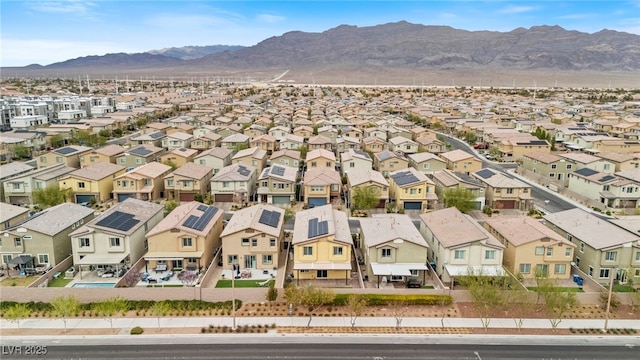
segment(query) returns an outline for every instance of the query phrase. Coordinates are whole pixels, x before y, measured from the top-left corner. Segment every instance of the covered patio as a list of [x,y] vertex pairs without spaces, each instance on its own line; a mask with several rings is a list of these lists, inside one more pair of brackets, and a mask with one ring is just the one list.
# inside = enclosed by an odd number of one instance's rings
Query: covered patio
[[124,253],[108,253],[106,254],[89,254],[84,256],[77,262],[80,279],[82,279],[92,273],[95,272],[98,278],[106,278],[121,277],[126,273],[127,267],[124,261],[129,258],[129,255]]
[[411,271],[422,271],[422,283],[426,284],[426,274],[429,269],[426,264],[412,263],[370,263],[373,273],[373,274],[377,279],[377,287],[380,288],[381,281],[383,283],[398,281],[405,281],[405,277],[414,277]]
[[[312,262],[308,263],[295,263],[293,269],[296,273],[297,286],[300,282],[300,271],[310,271],[308,272],[321,270],[329,272],[330,271],[334,273],[340,271],[344,271],[345,281],[345,285],[348,285],[351,277],[352,263],[344,263],[340,262],[336,263],[332,262]],[[313,280],[324,280],[324,278],[320,278],[314,277]]]

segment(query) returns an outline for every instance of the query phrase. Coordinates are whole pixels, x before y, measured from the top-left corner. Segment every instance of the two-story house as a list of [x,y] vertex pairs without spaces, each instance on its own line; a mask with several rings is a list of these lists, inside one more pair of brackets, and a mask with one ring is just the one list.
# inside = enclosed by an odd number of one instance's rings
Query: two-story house
[[428,252],[428,245],[408,215],[390,214],[375,214],[370,218],[360,218],[360,241],[362,245],[366,272],[363,277],[374,276],[379,288],[381,282],[405,281],[410,278],[419,278],[424,284],[428,268],[427,264]]
[[235,151],[245,149],[249,147],[249,137],[246,135],[238,133],[229,135],[223,138],[221,142],[221,146]]
[[531,186],[517,179],[508,177],[505,175],[494,170],[486,168],[474,173],[471,175],[486,185],[485,191],[486,205],[494,209],[517,209],[523,211],[529,211],[533,206],[531,194]]
[[284,210],[270,205],[258,204],[236,211],[227,224],[221,234],[221,239],[223,251],[223,269],[232,274],[235,265],[236,272],[242,270],[267,272],[272,276],[276,277],[279,260],[280,247],[284,237]]
[[231,160],[233,151],[226,148],[217,147],[209,150],[205,151],[200,154],[194,159],[194,163],[201,165],[207,166],[213,169],[214,174],[218,173],[222,168],[231,164]]
[[446,169],[446,163],[443,159],[432,153],[426,152],[417,153],[408,155],[409,166],[417,170],[426,174],[433,174],[434,172],[441,171]]
[[17,206],[1,202],[0,201],[0,230],[4,230],[13,227],[18,224],[28,219],[30,210],[31,209],[20,206]]
[[182,148],[177,148],[160,156],[160,162],[169,165],[173,167],[178,168],[185,165],[185,164],[193,162],[193,161],[198,153],[198,151],[194,149]]
[[232,164],[222,169],[211,178],[211,192],[214,202],[238,202],[242,203],[248,201],[249,197],[254,193],[257,179],[257,172],[255,168],[250,166],[246,166],[241,164]]
[[318,149],[314,150],[311,150],[307,153],[305,162],[308,169],[317,168],[321,168],[336,169],[336,159],[335,154],[331,151],[324,149]]
[[332,168],[326,167],[318,167],[316,168],[309,168],[305,173],[303,178],[305,203],[309,206],[320,206],[331,203],[335,199],[340,199],[341,178],[339,173]]
[[539,152],[532,152],[527,154],[523,155],[522,162],[522,168],[534,176],[539,176],[543,179],[543,184],[551,184],[565,186],[568,184],[568,175],[575,170],[575,165],[574,163],[554,154]]
[[266,165],[268,156],[267,151],[261,149],[257,147],[253,147],[238,151],[235,155],[232,156],[232,164],[239,164],[254,167],[259,174],[263,170]]
[[220,236],[223,226],[223,210],[214,206],[210,206],[197,202],[188,202],[177,207],[156,225],[146,233],[148,250],[143,257],[146,262],[147,269],[160,269],[177,271],[184,270],[201,272],[207,268],[212,261],[215,249],[221,246]]
[[113,197],[113,182],[116,177],[125,173],[126,169],[120,165],[109,163],[95,163],[95,164],[79,169],[69,173],[58,181],[60,189],[71,189],[75,203],[89,203],[93,201],[99,203],[105,202]]
[[112,207],[102,214],[81,226],[69,234],[71,245],[74,265],[78,268],[80,276],[84,276],[83,272],[96,270],[100,271],[111,268],[118,274],[129,268],[141,258],[147,250],[146,233],[160,222],[163,218],[163,205],[135,199],[127,199]]
[[35,264],[54,266],[61,262],[71,254],[72,250],[69,234],[77,228],[94,218],[94,211],[87,207],[71,203],[65,203],[46,209],[31,218],[27,221],[13,228],[5,229],[2,233],[0,247],[0,254],[3,266],[7,266],[10,260],[21,255],[26,255],[35,258]]
[[398,209],[413,210],[434,209],[437,203],[438,198],[435,192],[435,184],[424,174],[412,168],[396,171],[389,174],[390,197],[394,199]]
[[193,163],[187,163],[164,177],[164,185],[167,198],[171,199],[175,199],[181,202],[193,201],[198,195],[203,199],[208,195],[210,186],[210,181],[213,175],[213,171],[210,167]]
[[385,150],[373,154],[373,169],[374,169],[380,172],[386,177],[392,172],[409,168],[409,161],[403,156],[397,154],[391,151]]
[[113,181],[113,197],[117,202],[121,202],[128,198],[132,198],[145,201],[159,201],[164,198],[165,191],[164,178],[173,170],[170,166],[157,162],[152,162],[147,164],[142,165],[116,177]]
[[84,146],[74,145],[59,148],[41,155],[37,157],[37,167],[39,168],[62,164],[69,167],[76,168],[80,168],[80,156],[87,155],[94,149]]
[[222,136],[214,132],[210,132],[198,137],[192,139],[190,148],[201,151],[216,148],[220,148],[222,140]]
[[389,144],[389,150],[396,152],[400,152],[404,154],[413,154],[419,152],[419,145],[415,142],[405,137],[401,136],[397,136],[388,140]]
[[359,169],[371,170],[373,167],[373,162],[368,153],[358,150],[354,150],[350,149],[340,154],[341,159],[340,168],[343,175],[347,174],[352,171]]
[[277,165],[273,165],[264,169],[258,179],[258,187],[257,192],[259,196],[259,201],[263,203],[285,205],[290,205],[292,201],[295,201],[297,168]]
[[310,138],[307,143],[309,150],[326,149],[324,150],[332,151],[333,147],[333,141],[329,138],[325,136],[321,135],[317,135]]
[[42,189],[49,187],[58,187],[58,180],[77,169],[61,164],[44,168],[34,169],[28,172],[20,174],[3,181],[4,202],[12,204],[23,205],[30,205],[35,203],[33,197],[33,192]]
[[295,224],[292,240],[294,255],[294,276],[299,283],[300,279],[345,279],[345,283],[351,279],[353,242],[346,213],[333,209],[331,205],[324,205],[301,211],[296,213]]
[[139,166],[153,162],[159,161],[161,155],[164,154],[164,149],[150,145],[141,145],[127,151],[116,158],[116,164],[124,166],[129,170]]
[[366,152],[377,153],[388,149],[388,143],[384,140],[379,137],[375,136],[371,136],[362,138],[361,143],[362,150]]
[[193,135],[187,133],[181,132],[172,132],[162,139],[162,147],[170,151],[181,148],[190,148],[193,137]]
[[447,151],[445,143],[433,137],[426,135],[418,137],[414,140],[418,145],[419,151],[426,151],[435,154],[439,154]]
[[462,172],[468,174],[478,171],[482,169],[482,161],[471,154],[462,150],[458,149],[439,154],[439,156],[446,161],[447,169],[458,172]]
[[269,155],[278,150],[278,143],[275,137],[266,134],[255,137],[250,142],[250,147],[256,147],[265,151]]
[[[640,280],[640,237],[636,232],[637,227],[633,226],[631,231],[627,230],[623,219],[607,221],[581,209],[577,208],[544,215],[545,225],[573,243],[577,245],[573,260],[578,268],[594,280],[605,286],[609,284],[612,276],[622,284],[626,284],[631,277],[634,281]],[[630,274],[629,269],[633,269]]]
[[379,199],[376,208],[385,208],[389,200],[389,183],[381,173],[370,169],[356,169],[346,173],[347,181],[346,189],[348,196],[348,205],[352,208],[354,193],[358,187],[375,188]]
[[420,215],[420,232],[425,239],[429,247],[429,261],[442,281],[453,285],[457,277],[470,275],[505,276],[506,272],[502,266],[504,245],[468,215],[462,214],[455,206]]
[[556,279],[571,279],[571,265],[573,261],[576,245],[544,225],[540,221],[528,216],[498,216],[487,218],[484,223],[485,228],[505,246],[503,253],[503,264],[512,274],[516,274],[524,278],[546,277]]
[[290,167],[299,168],[302,164],[300,151],[294,150],[283,149],[275,152],[271,155],[267,162],[270,165],[281,165]]
[[460,172],[455,172],[445,169],[445,170],[434,172],[431,177],[435,184],[436,192],[439,198],[446,202],[444,194],[448,190],[460,188],[466,189],[468,191],[474,196],[472,208],[476,210],[481,210],[485,204],[485,184],[474,177]]
[[303,138],[299,136],[291,134],[287,134],[284,138],[281,139],[279,145],[279,149],[283,150],[281,149],[297,150],[304,146],[306,146]]

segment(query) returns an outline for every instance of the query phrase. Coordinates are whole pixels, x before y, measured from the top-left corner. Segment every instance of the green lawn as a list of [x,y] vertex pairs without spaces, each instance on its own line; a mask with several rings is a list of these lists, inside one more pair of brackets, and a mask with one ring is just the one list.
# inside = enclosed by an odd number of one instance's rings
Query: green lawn
[[[562,292],[584,292],[584,290],[580,288],[576,287],[558,287],[553,289],[555,290],[553,291]],[[532,291],[536,291],[539,289],[536,287],[527,287],[528,290]]]
[[48,287],[65,287],[73,280],[71,279],[65,279],[65,278],[61,276],[56,279],[53,279],[53,280],[49,282]]
[[[261,283],[265,280],[235,280],[235,282],[234,286],[237,288],[246,288],[259,287],[261,286],[257,283]],[[216,288],[231,288],[232,286],[232,280],[218,280],[216,286]],[[269,284],[269,285],[273,282],[276,280],[271,280]],[[269,286],[265,286],[263,287],[267,287]]]
[[628,285],[614,285],[613,288],[613,292],[635,292],[635,290],[632,286]]

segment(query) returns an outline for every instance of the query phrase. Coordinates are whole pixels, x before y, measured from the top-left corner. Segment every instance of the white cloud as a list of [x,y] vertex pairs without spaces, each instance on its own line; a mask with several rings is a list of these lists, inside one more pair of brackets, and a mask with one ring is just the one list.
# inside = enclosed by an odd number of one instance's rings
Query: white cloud
[[285,20],[285,17],[267,14],[260,14],[256,16],[258,21],[270,24],[281,22]]
[[76,0],[70,0],[66,1],[44,1],[26,2],[27,7],[33,11],[42,12],[64,14],[72,14],[83,15],[89,13],[93,7],[97,7],[95,3]]
[[85,41],[64,41],[40,39],[31,39],[27,40],[19,39],[7,39],[5,38],[1,40],[0,59],[0,66],[24,66],[36,63],[45,65],[70,59],[90,55],[103,55],[107,53],[132,52],[141,51],[125,48],[121,43],[116,43]]
[[574,14],[569,14],[556,17],[559,19],[570,20],[580,20],[585,19],[592,18],[596,15],[595,14],[585,13],[578,13]]
[[538,7],[530,6],[507,6],[507,7],[500,9],[498,12],[502,14],[516,14],[529,12],[534,11],[539,9]]

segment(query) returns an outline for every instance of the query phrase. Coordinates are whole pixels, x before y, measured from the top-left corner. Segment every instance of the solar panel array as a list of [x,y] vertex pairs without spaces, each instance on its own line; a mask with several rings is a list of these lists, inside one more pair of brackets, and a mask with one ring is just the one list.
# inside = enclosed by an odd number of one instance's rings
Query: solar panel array
[[393,153],[392,153],[388,151],[385,151],[378,153],[377,156],[379,160],[385,160],[390,158],[393,157]]
[[196,208],[199,210],[204,212],[205,211],[208,209],[208,206],[204,205],[200,205]]
[[238,173],[243,176],[248,176],[250,173],[249,169],[248,169],[242,165],[238,167]]
[[401,186],[407,184],[418,182],[419,180],[415,175],[408,171],[403,172],[392,175],[392,177],[396,184]]
[[328,222],[327,220],[321,221],[320,222],[318,218],[311,218],[313,219],[309,219],[308,225],[308,238],[313,238],[318,236],[327,235],[328,233]]
[[285,172],[285,170],[283,167],[277,166],[272,166],[271,173],[276,175],[279,176],[283,176]]
[[258,222],[265,225],[275,228],[277,227],[280,217],[280,213],[276,211],[263,210]]
[[150,154],[152,151],[143,147],[139,147],[134,149],[133,149],[129,152],[136,155],[144,156]]
[[483,169],[475,173],[478,176],[482,177],[483,179],[487,179],[495,175],[496,174],[492,171],[488,169]]
[[118,211],[114,211],[114,212],[110,214],[95,224],[98,226],[109,228],[126,232],[132,228],[141,221],[133,218],[135,215]]
[[364,151],[358,150],[354,150],[354,154],[355,153],[359,155],[367,158],[370,159],[370,157],[368,153]]
[[202,215],[199,217],[191,214],[183,224],[183,226],[199,231],[203,230],[211,220],[215,214],[218,210],[218,208],[211,206],[199,205],[197,210],[203,211],[200,209],[206,207],[206,210],[204,210]]
[[605,176],[599,180],[599,181],[603,182],[615,179],[616,177],[611,175],[607,175]]
[[160,132],[157,132],[149,134],[149,138],[150,137],[153,139],[157,139],[162,137],[166,135],[165,134]]
[[573,172],[575,173],[586,177],[591,176],[598,173],[598,171],[588,168],[584,168],[580,169]]
[[78,150],[72,147],[64,147],[56,150],[55,151],[55,152],[63,155],[67,155],[73,153],[77,151]]

